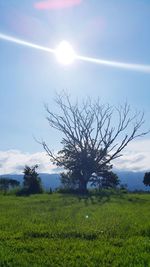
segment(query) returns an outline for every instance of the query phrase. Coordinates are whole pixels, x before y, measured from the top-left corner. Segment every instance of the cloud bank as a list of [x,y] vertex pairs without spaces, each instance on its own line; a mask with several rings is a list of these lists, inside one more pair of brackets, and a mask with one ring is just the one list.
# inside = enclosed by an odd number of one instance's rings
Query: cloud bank
[[[8,150],[6,151],[0,151],[0,174],[10,174],[8,173],[18,174],[22,173],[25,165],[27,165],[31,166],[35,164],[39,164],[39,168],[38,171],[41,173],[55,173],[59,171],[57,167],[50,163],[49,158],[46,154],[45,152],[29,153],[25,153],[18,150]],[[123,155],[123,156],[113,162],[113,164],[114,168],[118,170],[135,171],[150,171],[150,139],[146,139],[146,140],[135,141],[129,144],[129,146],[124,150]]]
[[114,161],[114,167],[119,170],[136,171],[150,171],[150,139],[142,139],[144,140],[135,141],[129,144],[127,148],[122,152],[123,156]]
[[37,164],[39,165],[38,171],[41,173],[43,172],[48,173],[52,173],[56,172],[56,167],[51,163],[50,162],[48,157],[45,152],[31,153],[24,153],[18,150],[9,150],[5,151],[0,151],[0,174],[10,174],[8,173],[18,174],[22,173],[25,165],[27,165],[31,166]]

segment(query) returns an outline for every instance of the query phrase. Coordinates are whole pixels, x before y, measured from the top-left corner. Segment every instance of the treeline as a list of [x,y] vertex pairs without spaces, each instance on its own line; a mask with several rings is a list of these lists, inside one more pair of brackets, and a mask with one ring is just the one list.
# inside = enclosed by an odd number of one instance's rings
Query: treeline
[[19,187],[20,183],[20,182],[14,179],[5,178],[1,177],[3,178],[0,178],[0,191],[4,192],[5,194],[9,191],[7,190],[10,190],[14,188]]
[[[35,166],[30,167],[26,165],[24,168],[23,172],[24,174],[23,178],[23,182],[21,185],[19,181],[5,177],[1,177],[0,180],[0,192],[4,194],[12,193],[17,195],[18,196],[28,195],[35,194],[40,194],[44,192],[41,179],[37,171],[38,165],[33,165]],[[93,174],[91,179],[90,188],[93,187],[99,192],[103,189],[116,189],[127,190],[127,186],[125,185],[121,185],[119,179],[119,178],[116,174],[111,171],[101,173],[101,176],[97,177],[97,176]],[[75,177],[70,174],[63,172],[60,176],[61,186],[55,190],[55,191],[63,193],[79,193],[78,187],[79,189],[78,181]],[[150,172],[146,172],[143,179],[143,182],[145,186],[150,186]],[[51,187],[50,187],[48,192],[50,195],[53,191]]]
[[[24,176],[23,177],[23,182],[21,186],[20,182],[14,179],[6,178],[0,178],[0,191],[5,193],[3,194],[5,194],[11,191],[12,191],[17,194],[16,195],[20,196],[22,195],[39,194],[44,192],[41,179],[37,171],[38,165],[33,165],[35,166],[30,167],[26,165],[23,171]],[[119,179],[117,175],[111,171],[110,172],[106,171],[101,174],[101,177],[97,177],[97,176],[93,174],[90,185],[98,189],[99,190],[102,188],[116,188],[119,184]],[[56,188],[58,192],[70,192],[79,193],[79,188],[78,179],[71,174],[63,172],[60,176],[61,185],[60,188]],[[48,193],[52,193],[52,189],[50,188]]]

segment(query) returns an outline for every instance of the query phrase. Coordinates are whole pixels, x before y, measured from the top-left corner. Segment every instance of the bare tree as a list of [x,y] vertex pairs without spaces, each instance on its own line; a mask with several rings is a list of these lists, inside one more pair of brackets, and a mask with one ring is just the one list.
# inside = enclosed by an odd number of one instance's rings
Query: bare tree
[[46,106],[47,117],[50,127],[51,127],[59,131],[63,134],[63,138],[61,142],[64,148],[56,154],[54,154],[47,144],[42,140],[42,145],[49,156],[51,161],[58,166],[60,166],[69,171],[69,172],[78,182],[80,192],[85,192],[87,188],[87,184],[90,180],[94,172],[97,176],[104,171],[112,168],[111,161],[121,156],[121,152],[128,144],[130,142],[136,138],[146,135],[148,132],[139,131],[144,123],[144,113],[139,112],[131,113],[130,107],[126,102],[124,105],[117,108],[101,104],[99,99],[95,102],[88,99],[80,104],[77,102],[72,104],[69,96],[65,94],[66,95],[58,95],[55,102],[61,113],[57,114],[52,111]]

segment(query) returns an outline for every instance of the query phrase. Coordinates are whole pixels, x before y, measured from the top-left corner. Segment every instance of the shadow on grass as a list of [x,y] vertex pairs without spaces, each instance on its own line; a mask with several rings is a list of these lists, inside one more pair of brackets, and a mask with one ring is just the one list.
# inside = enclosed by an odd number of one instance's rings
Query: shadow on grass
[[148,201],[150,200],[139,197],[130,197],[130,195],[127,199],[126,197],[127,201],[134,203],[143,203],[150,202]]
[[87,240],[94,240],[98,238],[98,235],[94,233],[90,232],[92,233],[80,233],[73,231],[75,232],[68,232],[54,233],[44,232],[40,232],[30,231],[32,232],[28,232],[24,233],[24,238],[41,238],[58,239],[68,239],[77,238]]
[[126,202],[135,204],[136,202],[137,204],[139,203],[143,204],[149,202],[149,199],[143,198],[139,195],[139,196],[133,194],[126,191],[126,192],[119,190],[110,190],[105,189],[107,190],[102,190],[95,192],[89,192],[85,195],[79,195],[77,196],[79,201],[84,201],[86,205],[93,204],[97,204],[97,203],[101,204],[101,205],[111,201],[113,198],[113,201],[117,201],[117,202],[122,200]]
[[92,205],[96,204],[100,204],[102,205],[108,202],[110,202],[112,197],[116,197],[118,198],[122,197],[122,198],[124,197],[123,194],[118,193],[114,191],[113,193],[113,191],[105,190],[100,190],[102,191],[93,192],[89,192],[85,195],[79,195],[75,197],[78,197],[78,202],[84,201],[85,205],[94,204]]
[[[83,203],[84,202],[86,206],[93,204],[93,205],[97,204],[102,205],[109,202],[113,201],[118,202],[123,200],[124,202],[133,204],[138,203],[143,203],[149,202],[149,199],[143,198],[140,195],[138,196],[131,192],[124,191],[117,189],[103,189],[101,190],[90,190],[85,194],[80,194],[77,192],[72,193],[62,194],[63,204],[69,204],[69,206],[71,202],[73,205],[76,201],[77,198],[78,200],[78,201]],[[72,197],[72,199],[69,198]]]

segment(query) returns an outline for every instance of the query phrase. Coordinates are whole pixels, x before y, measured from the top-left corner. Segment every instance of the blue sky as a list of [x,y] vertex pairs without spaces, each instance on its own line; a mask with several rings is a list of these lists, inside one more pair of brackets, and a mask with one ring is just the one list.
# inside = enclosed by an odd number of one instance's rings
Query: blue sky
[[[0,40],[0,111],[0,123],[1,127],[0,136],[1,143],[0,150],[4,152],[16,150],[25,153],[35,154],[43,151],[42,147],[34,141],[33,136],[45,139],[54,149],[58,149],[60,139],[58,133],[51,131],[45,118],[44,103],[48,103],[51,108],[55,108],[54,103],[55,91],[59,92],[65,88],[72,95],[72,99],[89,96],[95,98],[99,96],[103,102],[107,102],[114,105],[117,105],[127,100],[134,109],[144,110],[146,121],[145,126],[149,129],[150,121],[149,123],[150,111],[149,107],[150,99],[150,74],[127,70],[122,70],[90,63],[86,62],[76,62],[73,65],[65,67],[59,64],[55,59],[53,55],[27,47]],[[149,29],[150,21],[150,0],[112,1],[82,0],[80,4],[69,8],[41,10],[35,8],[35,4],[39,1],[28,0],[24,1],[16,0],[10,1],[0,0],[0,32],[41,45],[52,48],[56,47],[61,40],[66,40],[70,41],[78,53],[81,55],[117,61],[144,64],[150,64],[150,33]]]

